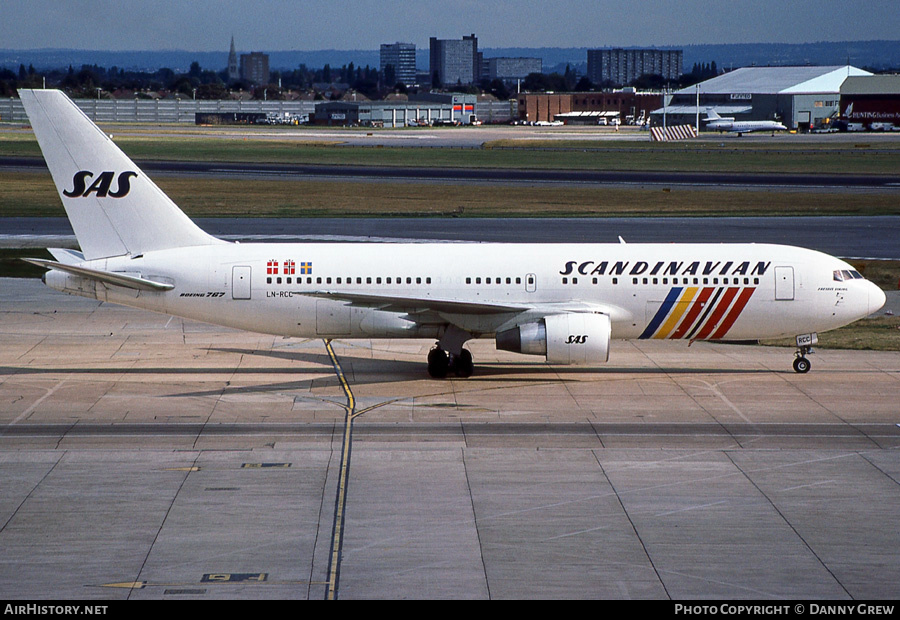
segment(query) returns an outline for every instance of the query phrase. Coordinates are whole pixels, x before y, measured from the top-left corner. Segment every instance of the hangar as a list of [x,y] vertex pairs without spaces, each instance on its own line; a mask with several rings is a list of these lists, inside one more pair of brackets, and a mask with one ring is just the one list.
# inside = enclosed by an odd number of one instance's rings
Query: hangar
[[438,94],[433,96],[421,95],[417,98],[406,101],[329,101],[316,104],[313,120],[315,124],[384,127],[401,127],[417,125],[448,124],[469,124],[475,121],[475,107],[477,98],[473,95],[457,94],[444,95]]
[[841,120],[847,123],[855,123],[872,130],[896,130],[900,125],[900,75],[874,75],[866,77],[850,77],[843,83],[840,93]]
[[517,96],[518,114],[518,121],[529,123],[561,120],[569,124],[590,124],[597,125],[600,118],[606,118],[608,123],[616,117],[622,124],[639,124],[648,117],[649,112],[663,103],[662,94],[658,92],[638,91],[631,87],[605,92],[533,93],[522,93]]
[[873,75],[869,72],[849,65],[839,66],[765,67],[747,67],[738,69],[675,92],[666,106],[652,111],[652,124],[656,126],[686,124],[694,125],[699,112],[701,120],[711,108],[722,116],[730,116],[738,120],[777,120],[790,129],[807,131],[838,115],[842,85],[848,77]]

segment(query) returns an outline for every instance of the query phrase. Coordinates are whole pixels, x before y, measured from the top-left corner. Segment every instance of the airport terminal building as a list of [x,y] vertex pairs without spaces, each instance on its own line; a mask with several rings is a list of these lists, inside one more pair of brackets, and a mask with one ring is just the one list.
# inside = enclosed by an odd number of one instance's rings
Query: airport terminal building
[[676,91],[664,107],[654,110],[651,116],[652,126],[694,125],[699,112],[701,131],[707,110],[714,110],[722,117],[733,117],[736,121],[751,120],[775,120],[781,122],[790,130],[806,131],[825,124],[839,113],[841,87],[848,77],[873,75],[865,70],[846,65],[840,66],[767,67],[746,67],[726,73],[696,85]]

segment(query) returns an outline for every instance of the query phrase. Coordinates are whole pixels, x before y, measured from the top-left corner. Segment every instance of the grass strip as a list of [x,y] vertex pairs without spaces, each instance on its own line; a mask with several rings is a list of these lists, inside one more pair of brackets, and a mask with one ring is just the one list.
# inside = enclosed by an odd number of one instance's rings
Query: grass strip
[[[428,148],[377,146],[367,147],[343,145],[339,143],[303,140],[301,130],[295,139],[263,139],[257,136],[208,137],[195,135],[123,136],[114,140],[135,160],[156,160],[287,163],[341,165],[359,165],[577,170],[785,173],[820,175],[858,174],[896,174],[900,167],[900,148],[894,140],[871,143],[832,142],[828,144],[776,142],[770,144],[755,142],[736,143],[733,139],[716,142],[661,143],[616,141],[536,141],[520,140],[487,142],[483,148]],[[0,156],[41,156],[32,134],[0,132]]]
[[[198,217],[611,217],[694,216],[900,215],[900,203],[891,192],[863,192],[755,191],[744,189],[710,189],[642,187],[478,184],[438,184],[414,182],[346,181],[313,181],[278,178],[215,178],[155,175],[155,181],[189,216]],[[0,217],[60,217],[66,215],[48,172],[0,172]]]

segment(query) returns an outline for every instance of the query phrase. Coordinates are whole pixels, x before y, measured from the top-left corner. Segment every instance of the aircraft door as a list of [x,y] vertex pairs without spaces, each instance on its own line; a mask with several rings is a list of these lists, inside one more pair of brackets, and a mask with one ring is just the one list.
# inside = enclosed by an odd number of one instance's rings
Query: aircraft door
[[775,267],[775,300],[794,300],[794,272],[793,267],[787,266]]
[[535,274],[531,273],[526,274],[525,282],[526,292],[532,293],[536,291],[537,283],[537,279]]
[[251,299],[251,266],[234,266],[232,276],[232,298],[236,300],[247,300]]

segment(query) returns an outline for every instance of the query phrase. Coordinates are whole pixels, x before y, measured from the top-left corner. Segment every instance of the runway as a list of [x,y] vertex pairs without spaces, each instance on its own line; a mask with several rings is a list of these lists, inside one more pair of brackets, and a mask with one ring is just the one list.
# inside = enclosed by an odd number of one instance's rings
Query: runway
[[7,599],[324,599],[416,598],[893,599],[900,595],[900,533],[894,525],[900,504],[899,353],[817,351],[809,375],[792,373],[790,349],[673,342],[614,342],[609,365],[592,369],[553,366],[494,349],[489,340],[471,343],[477,366],[473,378],[432,381],[423,368],[429,341],[332,341],[333,359],[324,343],[243,333],[62,295],[33,280],[0,280],[0,596]]
[[[520,183],[645,186],[735,188],[830,191],[845,190],[859,190],[900,192],[900,175],[855,174],[819,175],[780,173],[723,172],[571,170],[450,167],[286,164],[242,162],[238,163],[195,161],[158,161],[136,160],[137,164],[148,173],[165,173],[181,175],[199,174],[221,178],[238,177],[289,177],[295,180],[327,179],[381,181],[418,181],[435,183],[462,182]],[[23,157],[0,157],[0,169],[33,170],[47,169],[43,159]]]
[[[833,216],[828,217],[770,217],[548,218],[196,218],[196,223],[204,230],[218,237],[234,241],[264,241],[287,242],[319,241],[398,242],[421,241],[525,243],[617,243],[620,236],[630,243],[772,243],[803,246],[844,258],[900,259],[900,216],[851,217]],[[75,237],[67,218],[0,218],[0,247],[75,247]]]

